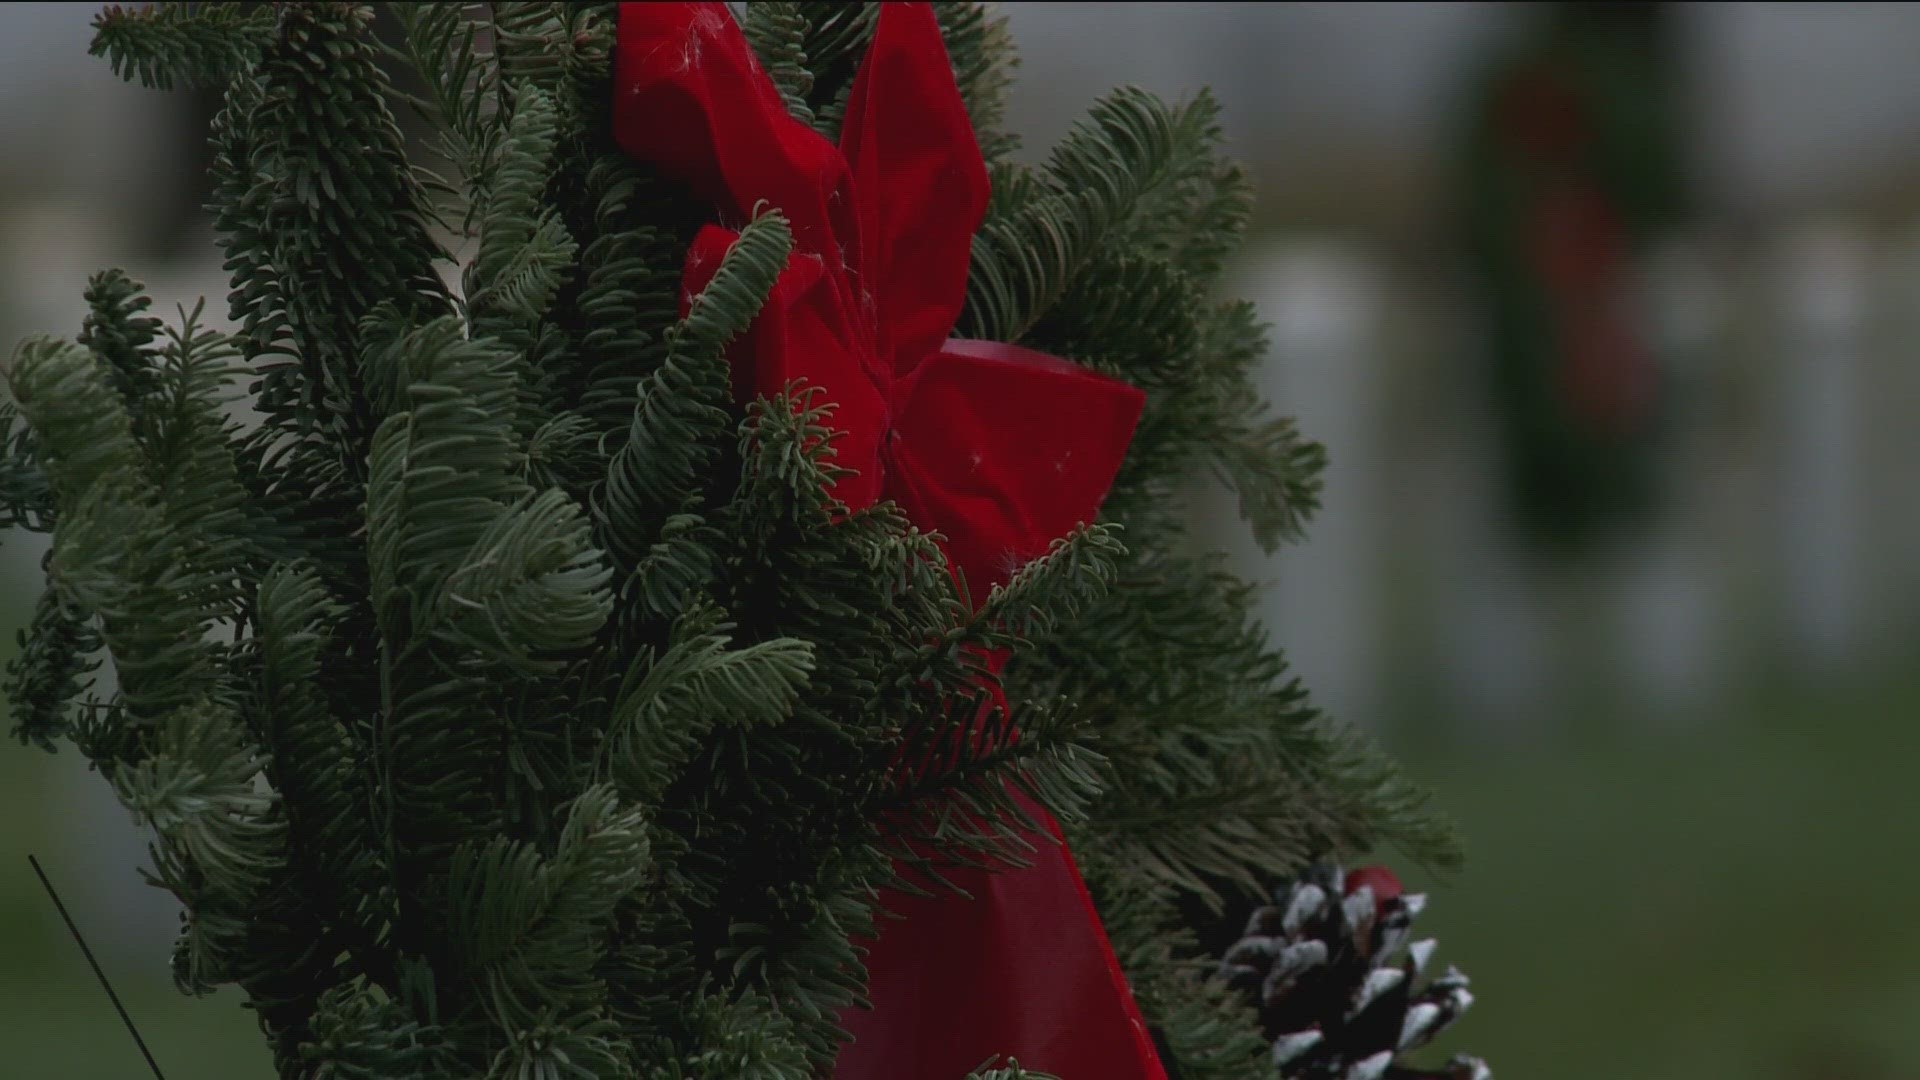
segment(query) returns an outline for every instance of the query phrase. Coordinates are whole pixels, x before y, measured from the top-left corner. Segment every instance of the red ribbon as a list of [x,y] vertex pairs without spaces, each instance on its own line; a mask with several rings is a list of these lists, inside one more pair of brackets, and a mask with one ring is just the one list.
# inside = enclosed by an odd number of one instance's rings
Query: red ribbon
[[[943,535],[946,555],[974,602],[1079,524],[1093,520],[1123,460],[1145,400],[1139,390],[1050,356],[1005,343],[949,339],[965,296],[971,242],[989,199],[988,176],[933,13],[927,4],[885,4],[853,85],[838,148],[791,116],[725,7],[717,3],[622,3],[615,66],[615,128],[621,147],[712,200],[724,221],[743,224],[763,199],[788,216],[796,245],[760,316],[730,351],[738,394],[772,396],[800,377],[835,401],[836,465],[854,471],[835,480],[834,494],[853,510],[890,498],[920,527]],[[1163,1071],[1091,899],[1051,815],[1029,804],[1048,832],[1028,869],[953,874],[974,897],[882,895],[882,905],[905,919],[886,922],[868,954],[870,1010],[850,1010],[840,1018],[855,1037],[836,1065],[839,1080],[962,1077],[993,1054],[1074,1079],[1165,1080]],[[737,234],[716,224],[698,234],[687,260],[685,304],[706,287]]]

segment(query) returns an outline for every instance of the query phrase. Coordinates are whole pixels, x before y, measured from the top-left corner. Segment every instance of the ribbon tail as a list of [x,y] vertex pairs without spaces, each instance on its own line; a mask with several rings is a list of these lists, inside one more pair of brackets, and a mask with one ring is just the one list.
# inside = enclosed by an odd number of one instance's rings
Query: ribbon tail
[[[900,918],[880,920],[877,941],[867,942],[870,1010],[845,1009],[839,1020],[854,1037],[838,1058],[835,1080],[892,1080],[896,1077],[963,1077],[995,1054],[1062,1077],[1110,1080],[1166,1080],[1166,1074],[1096,907],[1054,817],[1036,801],[1016,792],[1018,805],[1043,831],[1028,838],[1036,849],[1027,867],[943,871],[969,895],[882,893],[880,906]],[[957,743],[938,748],[946,768],[993,751],[999,738],[1018,738],[995,721],[1009,710],[997,677],[1009,658],[1005,650],[980,651],[981,685],[988,694],[973,722],[954,731]]]
[[1166,1080],[1166,1073],[1082,877],[1054,819],[1042,807],[1023,799],[1024,808],[1049,830],[1028,868],[995,872],[967,869],[948,875],[972,896],[883,894],[881,904],[904,919],[884,921],[867,959],[872,1010],[848,1009],[839,1017],[853,1038],[838,1057],[834,1080],[892,1080],[899,1077],[963,1077],[993,1055],[1013,1056],[1023,1066],[1074,1080]]

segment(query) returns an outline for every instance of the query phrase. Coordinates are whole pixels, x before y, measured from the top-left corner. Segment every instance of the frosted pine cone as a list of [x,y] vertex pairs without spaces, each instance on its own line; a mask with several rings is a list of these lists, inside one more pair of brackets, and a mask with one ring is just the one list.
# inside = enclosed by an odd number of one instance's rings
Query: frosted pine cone
[[1473,1004],[1466,977],[1453,968],[1415,989],[1437,946],[1433,938],[1408,943],[1411,924],[1425,906],[1425,895],[1404,895],[1400,881],[1385,867],[1368,867],[1344,874],[1338,867],[1318,867],[1276,891],[1274,905],[1254,910],[1240,939],[1227,950],[1218,971],[1221,978],[1246,992],[1258,1009],[1267,1036],[1273,1040],[1273,1059],[1285,1076],[1303,1080],[1490,1080],[1492,1073],[1480,1060],[1460,1055],[1438,1070],[1416,1070],[1399,1061],[1401,1055],[1426,1045]]

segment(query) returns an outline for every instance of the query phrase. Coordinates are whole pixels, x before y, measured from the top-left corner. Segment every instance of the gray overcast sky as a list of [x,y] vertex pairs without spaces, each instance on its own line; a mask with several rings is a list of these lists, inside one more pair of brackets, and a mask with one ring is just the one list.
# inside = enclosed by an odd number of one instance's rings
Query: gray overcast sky
[[[1502,20],[1502,5],[1487,3],[1313,3],[1145,4],[1014,3],[1006,8],[1027,61],[1016,94],[1036,143],[1054,139],[1093,96],[1117,82],[1135,82],[1159,92],[1177,92],[1212,83],[1227,104],[1228,130],[1238,140],[1270,140],[1282,161],[1333,141],[1377,145],[1372,155],[1405,155],[1416,168],[1433,153],[1457,68]],[[1710,189],[1721,198],[1744,204],[1814,196],[1884,166],[1920,164],[1920,5],[1777,3],[1688,4],[1693,62],[1702,92]]]
[[[1428,166],[1456,67],[1499,20],[1499,5],[1484,3],[1313,3],[1014,3],[1006,6],[1026,58],[1014,101],[1034,144],[1050,142],[1100,90],[1126,81],[1173,93],[1210,81],[1226,102],[1229,131],[1240,145],[1267,144],[1263,158],[1303,161],[1340,143],[1417,170]],[[1709,138],[1710,188],[1722,199],[1745,204],[1811,196],[1882,169],[1920,163],[1920,5],[1777,3],[1690,4]],[[0,171],[84,172],[143,132],[104,64],[84,54],[94,3],[9,3],[0,7]],[[54,191],[69,188],[64,176],[48,184]]]

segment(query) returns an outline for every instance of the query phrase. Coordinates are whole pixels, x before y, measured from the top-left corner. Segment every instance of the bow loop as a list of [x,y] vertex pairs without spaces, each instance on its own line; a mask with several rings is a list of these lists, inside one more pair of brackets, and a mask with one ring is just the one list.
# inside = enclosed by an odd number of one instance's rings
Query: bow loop
[[797,251],[813,252],[838,263],[840,250],[858,250],[858,226],[852,214],[851,178],[844,157],[829,141],[792,117],[724,4],[670,3],[628,3],[621,6],[615,53],[614,135],[622,150],[684,183],[740,225],[750,218],[754,204],[766,200],[787,214]]
[[874,296],[878,315],[877,337],[880,355],[895,375],[904,375],[936,351],[952,331],[964,302],[973,236],[984,217],[989,195],[988,174],[933,11],[925,4],[889,4],[884,7],[871,46],[854,79],[839,144],[862,198],[857,208],[862,241],[856,284]]

